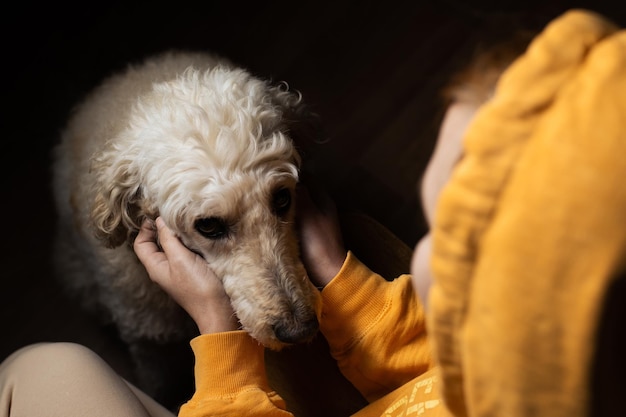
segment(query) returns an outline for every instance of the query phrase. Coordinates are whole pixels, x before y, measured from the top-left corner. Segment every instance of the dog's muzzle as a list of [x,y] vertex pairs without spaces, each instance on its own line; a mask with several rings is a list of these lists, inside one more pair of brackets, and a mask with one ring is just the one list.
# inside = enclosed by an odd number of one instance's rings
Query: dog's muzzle
[[317,318],[315,315],[303,321],[295,320],[292,322],[281,322],[272,326],[275,335],[278,340],[284,343],[293,344],[311,341],[310,340],[317,334],[319,327],[319,323]]

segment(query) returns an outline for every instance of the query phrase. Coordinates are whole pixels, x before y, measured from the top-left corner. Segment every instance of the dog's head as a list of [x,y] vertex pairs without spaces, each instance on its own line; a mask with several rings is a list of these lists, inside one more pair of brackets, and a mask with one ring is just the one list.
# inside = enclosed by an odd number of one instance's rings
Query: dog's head
[[99,178],[98,191],[91,215],[96,235],[111,248],[132,240],[144,219],[160,215],[190,249],[202,255],[222,280],[243,328],[264,345],[277,349],[285,345],[311,339],[317,330],[321,304],[319,294],[309,281],[299,257],[299,249],[294,226],[295,196],[300,160],[290,135],[290,123],[304,114],[300,97],[282,86],[274,86],[253,77],[243,70],[218,67],[205,73],[190,69],[174,81],[155,85],[152,92],[141,99],[135,107],[128,128],[107,143],[106,148],[93,160],[92,171]]

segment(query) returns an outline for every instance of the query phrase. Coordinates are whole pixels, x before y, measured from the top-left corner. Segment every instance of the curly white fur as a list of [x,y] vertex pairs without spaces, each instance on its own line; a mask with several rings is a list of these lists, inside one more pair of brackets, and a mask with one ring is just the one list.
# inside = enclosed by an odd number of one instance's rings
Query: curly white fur
[[[308,340],[314,336],[321,307],[318,291],[310,284],[300,260],[295,232],[293,203],[284,213],[275,207],[294,198],[300,161],[289,132],[290,121],[301,113],[300,97],[283,86],[275,86],[222,59],[199,53],[166,53],[110,78],[77,107],[55,152],[54,186],[59,215],[57,261],[66,284],[79,294],[84,304],[107,314],[117,326],[126,341],[145,339],[167,341],[189,338],[196,330],[187,315],[159,288],[151,282],[129,245],[144,219],[160,215],[188,247],[202,255],[221,279],[244,329],[266,346],[277,349],[289,343]],[[226,232],[217,238],[209,238],[200,233],[196,222],[201,219],[217,219]]]

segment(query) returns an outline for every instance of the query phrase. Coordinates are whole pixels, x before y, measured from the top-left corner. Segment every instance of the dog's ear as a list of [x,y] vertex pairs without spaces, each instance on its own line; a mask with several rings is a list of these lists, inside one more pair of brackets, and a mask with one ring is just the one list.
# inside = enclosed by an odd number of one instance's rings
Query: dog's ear
[[97,173],[98,181],[96,195],[91,208],[90,216],[95,236],[108,247],[113,248],[133,239],[138,231],[145,216],[144,210],[141,208],[142,192],[138,175],[132,171],[130,157],[111,162],[102,157],[93,161],[92,170]]
[[305,154],[310,147],[328,142],[328,137],[323,126],[319,115],[312,110],[302,99],[302,95],[297,91],[290,90],[288,85],[284,82],[276,85],[270,88],[274,103],[281,109],[283,116],[283,121],[291,138],[298,149],[303,150]]

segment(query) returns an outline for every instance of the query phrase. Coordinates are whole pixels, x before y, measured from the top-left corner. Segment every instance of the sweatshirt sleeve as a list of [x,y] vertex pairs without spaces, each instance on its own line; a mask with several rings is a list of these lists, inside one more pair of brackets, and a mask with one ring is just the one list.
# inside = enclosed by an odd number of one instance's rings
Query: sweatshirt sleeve
[[403,275],[390,282],[370,270],[350,251],[340,272],[322,291],[323,305],[321,329],[329,344],[332,356],[336,359],[341,372],[361,393],[371,403],[431,368],[431,355],[426,336],[424,309],[413,289],[410,275]]
[[243,331],[228,332],[198,336],[190,342],[195,356],[195,374],[196,390],[191,400],[181,407],[178,417],[223,416],[229,415],[246,416],[293,416],[286,409],[283,399],[274,391],[270,389],[266,376],[263,347]]

